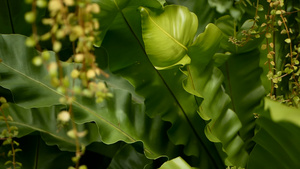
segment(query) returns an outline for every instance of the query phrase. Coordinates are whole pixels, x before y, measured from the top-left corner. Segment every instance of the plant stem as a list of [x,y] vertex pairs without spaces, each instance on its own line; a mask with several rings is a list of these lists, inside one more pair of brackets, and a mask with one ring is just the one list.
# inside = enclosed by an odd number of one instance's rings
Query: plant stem
[[9,134],[9,139],[11,139],[10,145],[11,145],[13,162],[12,160],[13,168],[14,169],[16,168],[16,164],[15,153],[14,143],[12,139],[10,127],[8,123],[8,121],[2,108],[0,106],[0,110],[2,114],[4,120],[6,124],[7,129]]

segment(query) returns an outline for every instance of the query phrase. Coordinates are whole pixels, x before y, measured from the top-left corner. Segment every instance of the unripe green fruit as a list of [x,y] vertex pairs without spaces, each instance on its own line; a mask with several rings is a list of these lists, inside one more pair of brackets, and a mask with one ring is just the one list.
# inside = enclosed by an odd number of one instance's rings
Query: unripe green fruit
[[95,71],[93,69],[89,69],[87,72],[87,76],[89,79],[93,79],[96,75]]
[[43,51],[41,55],[42,55],[43,60],[48,61],[50,58],[50,53],[49,52],[45,50],[46,51]]
[[43,8],[47,7],[47,2],[44,0],[37,0],[36,4],[39,8]]
[[70,119],[70,113],[67,111],[62,111],[58,114],[57,118],[59,121],[64,122],[64,123],[69,121]]
[[74,60],[76,61],[74,62],[81,63],[84,59],[84,55],[79,53],[80,54],[76,54]]
[[60,51],[62,46],[61,42],[57,41],[56,40],[53,44],[53,49],[55,52],[59,52]]
[[85,165],[83,165],[78,168],[80,169],[87,169],[87,166]]
[[79,77],[80,73],[77,69],[74,69],[73,71],[72,69],[71,76],[74,80],[75,79]]
[[36,18],[36,16],[34,12],[32,11],[25,13],[25,18],[26,22],[31,23],[35,22]]
[[41,66],[43,63],[42,58],[39,56],[37,56],[33,58],[32,63],[36,66]]
[[29,37],[25,40],[27,41],[25,42],[27,47],[34,47],[36,44],[36,42],[33,37]]

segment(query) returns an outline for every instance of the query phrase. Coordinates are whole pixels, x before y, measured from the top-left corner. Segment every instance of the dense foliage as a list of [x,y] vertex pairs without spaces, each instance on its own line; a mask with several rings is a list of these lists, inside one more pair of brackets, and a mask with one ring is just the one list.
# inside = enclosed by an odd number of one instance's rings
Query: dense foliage
[[0,115],[0,168],[46,169],[51,168],[102,169],[149,169],[153,168],[170,169],[188,169],[195,168],[208,169],[241,168],[254,169],[275,168],[299,168],[300,140],[300,77],[299,61],[300,45],[299,37],[300,15],[299,2],[278,0],[240,0],[232,1],[210,0],[26,0],[2,0],[0,4]]

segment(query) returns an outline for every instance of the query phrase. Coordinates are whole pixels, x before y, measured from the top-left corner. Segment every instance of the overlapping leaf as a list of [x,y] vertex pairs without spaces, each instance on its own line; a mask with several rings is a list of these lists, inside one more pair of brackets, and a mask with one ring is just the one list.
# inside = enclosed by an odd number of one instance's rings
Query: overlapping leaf
[[[204,98],[199,111],[201,117],[206,120],[210,120],[206,127],[206,135],[212,142],[221,142],[224,150],[228,156],[229,164],[240,166],[245,166],[248,158],[248,154],[244,148],[244,142],[238,133],[242,126],[242,125],[237,115],[228,107],[230,102],[230,97],[226,94],[222,88],[222,84],[224,77],[222,73],[218,68],[214,67],[214,62],[212,59],[213,55],[218,48],[221,39],[222,33],[215,25],[208,25],[205,32],[199,35],[193,45],[189,49],[189,55],[191,58],[191,64],[187,68],[188,77],[185,85],[190,93],[197,93]],[[192,89],[195,91],[190,91]]]
[[278,102],[273,101],[266,99],[265,102],[266,104],[265,109],[269,109],[270,112],[266,111],[260,114],[257,122],[260,128],[254,139],[257,144],[251,153],[248,165],[248,169],[265,168],[272,168],[276,169],[287,168],[300,168],[300,163],[298,157],[300,153],[300,149],[298,145],[300,140],[299,123],[296,119],[298,119],[300,113],[299,109],[288,107]]
[[[25,109],[21,107],[14,104],[10,104],[10,106],[6,109],[4,109],[5,113],[13,118],[13,121],[8,122],[10,126],[17,126],[19,131],[18,137],[22,137],[32,132],[36,131],[40,132],[40,134],[44,140],[48,145],[57,145],[62,150],[71,151],[75,151],[75,140],[66,135],[67,132],[72,129],[72,124],[70,123],[66,126],[58,128],[57,118],[57,114],[62,110],[66,108],[65,106],[55,106],[43,108],[39,108]],[[87,136],[81,139],[81,144],[86,145],[96,141],[100,141],[100,137],[98,133],[98,130],[95,124],[89,123],[85,123],[87,124],[78,125],[78,130],[81,131],[87,130],[89,132]],[[0,121],[0,130],[6,129],[6,125],[4,121]]]
[[[111,144],[121,140],[130,143],[141,141],[143,142],[145,153],[149,158],[157,158],[164,155],[172,156],[176,154],[173,144],[169,140],[165,132],[169,125],[165,123],[158,117],[151,119],[145,114],[143,105],[132,103],[131,95],[127,92],[122,90],[112,90],[114,97],[100,104],[96,104],[92,100],[85,98],[78,98],[73,104],[73,108],[75,116],[75,121],[78,123],[95,122],[99,130],[103,142],[107,144]],[[35,67],[31,65],[31,59],[38,53],[33,49],[24,46],[25,37],[18,35],[2,35],[0,41],[1,46],[0,55],[2,61],[0,64],[0,76],[1,78],[0,85],[5,88],[11,90],[15,101],[18,105],[29,108],[36,107],[43,107],[58,104],[58,100],[61,95],[49,85],[45,68],[43,67]],[[12,43],[16,45],[7,45]]]
[[156,13],[146,8],[141,7],[142,25],[142,29],[143,41],[145,45],[145,49],[149,58],[154,66],[159,67],[167,67],[175,64],[184,58],[187,53],[187,48],[193,41],[193,39],[197,30],[198,22],[197,18],[195,14],[190,12],[187,7],[173,5],[169,5],[164,8],[164,12],[160,13]]
[[[225,89],[231,99],[230,108],[236,113],[242,124],[242,128],[239,130],[239,134],[243,140],[247,143],[251,141],[253,136],[254,136],[255,120],[253,113],[255,113],[254,110],[260,103],[264,95],[265,91],[260,80],[260,76],[263,70],[259,66],[259,49],[254,50],[246,53],[238,54],[232,54],[224,65],[222,69],[225,76]],[[251,143],[250,145],[246,145],[248,150],[251,151]]]
[[[102,45],[107,50],[109,57],[109,64],[110,70],[114,73],[119,74],[130,81],[136,89],[137,93],[145,97],[146,111],[151,117],[162,116],[162,119],[171,122],[172,126],[168,132],[170,138],[173,143],[186,145],[185,146],[184,150],[187,155],[192,155],[199,156],[203,153],[207,155],[201,155],[201,162],[206,163],[206,168],[224,168],[222,162],[214,162],[214,160],[219,161],[218,157],[214,159],[214,155],[208,155],[209,154],[216,154],[216,148],[211,143],[205,151],[205,146],[201,144],[201,138],[203,138],[203,128],[195,128],[189,121],[189,119],[186,115],[187,113],[183,105],[178,99],[175,93],[168,84],[160,71],[156,70],[149,60],[143,45],[140,23],[141,19],[138,15],[136,8],[129,7],[123,9],[120,15],[118,15],[108,31]],[[196,108],[190,114],[196,114]],[[200,120],[196,122],[203,124],[204,122]],[[173,13],[168,14],[173,16]],[[202,134],[200,137],[198,133]]]

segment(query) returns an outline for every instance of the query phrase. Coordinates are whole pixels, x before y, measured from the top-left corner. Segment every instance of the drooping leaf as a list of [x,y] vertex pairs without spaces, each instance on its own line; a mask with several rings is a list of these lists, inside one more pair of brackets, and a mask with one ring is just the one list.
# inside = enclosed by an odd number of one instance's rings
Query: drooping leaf
[[297,157],[300,153],[300,149],[298,145],[300,140],[299,123],[296,119],[299,115],[300,112],[299,109],[288,107],[278,102],[272,101],[268,99],[265,99],[265,107],[266,111],[261,113],[257,121],[260,128],[256,135],[255,134],[254,140],[257,144],[254,148],[250,155],[250,158],[248,164],[248,169],[261,168],[272,168],[276,169],[283,168],[300,168],[300,163]]
[[[172,125],[168,132],[169,138],[177,145],[185,145],[184,150],[187,155],[194,155],[199,157],[205,150],[202,145],[196,130],[192,130],[194,128],[185,114],[186,112],[171,89],[168,85],[161,72],[155,69],[155,68],[151,63],[146,53],[142,39],[141,20],[135,8],[128,7],[123,9],[121,14],[117,16],[107,33],[105,38],[102,44],[108,53],[109,57],[109,66],[111,71],[116,74],[120,75],[125,78],[136,88],[136,92],[145,98],[146,112],[150,117],[162,116],[162,120],[169,121],[173,124]],[[223,164],[219,162],[214,163],[214,160],[219,161],[219,159],[212,158],[212,155],[201,156],[206,160],[201,160],[211,168],[215,163],[217,166],[213,168],[224,168]],[[206,153],[216,154],[216,148],[211,143]],[[203,132],[203,128],[196,129]],[[197,113],[195,109],[192,113]],[[198,121],[198,123],[203,123],[203,121]]]
[[[97,125],[102,141],[107,144],[111,144],[120,141],[131,143],[139,141],[142,141],[147,157],[152,158],[156,158],[167,155],[171,157],[175,155],[177,150],[167,137],[166,132],[170,125],[162,121],[160,117],[156,117],[151,120],[145,113],[144,105],[133,102],[131,96],[128,92],[121,90],[112,90],[114,97],[105,101],[100,104],[96,104],[94,100],[79,97],[73,103],[73,111],[75,115],[75,121],[81,124],[94,121]],[[31,65],[31,59],[38,53],[34,50],[24,46],[25,37],[18,35],[2,35],[0,40],[1,48],[0,57],[2,61],[0,64],[0,78],[1,76],[0,86],[8,89],[12,92],[15,102],[20,106],[28,108],[49,106],[59,104],[58,100],[62,95],[60,94],[48,84],[47,74],[44,67],[35,67]],[[12,46],[11,43],[18,44]]]
[[224,150],[228,156],[227,161],[228,159],[229,165],[245,166],[248,158],[248,154],[244,148],[244,143],[238,133],[242,126],[242,125],[237,115],[229,108],[230,98],[222,89],[222,84],[224,77],[221,71],[214,66],[213,56],[216,50],[218,50],[220,41],[222,36],[222,33],[215,25],[211,24],[206,27],[205,32],[199,35],[192,46],[189,49],[189,55],[191,58],[191,64],[187,66],[186,74],[189,76],[185,82],[185,88],[192,89],[196,92],[187,91],[191,93],[199,93],[204,99],[199,108],[199,112],[201,117],[206,120],[211,120],[206,126],[206,135],[212,142],[221,142]]
[[175,64],[184,58],[187,53],[187,48],[193,41],[193,39],[197,30],[198,22],[197,18],[195,14],[190,12],[186,7],[174,5],[170,5],[165,7],[163,12],[154,12],[146,8],[141,8],[143,41],[145,45],[145,49],[149,58],[154,66],[159,67],[167,67]]

